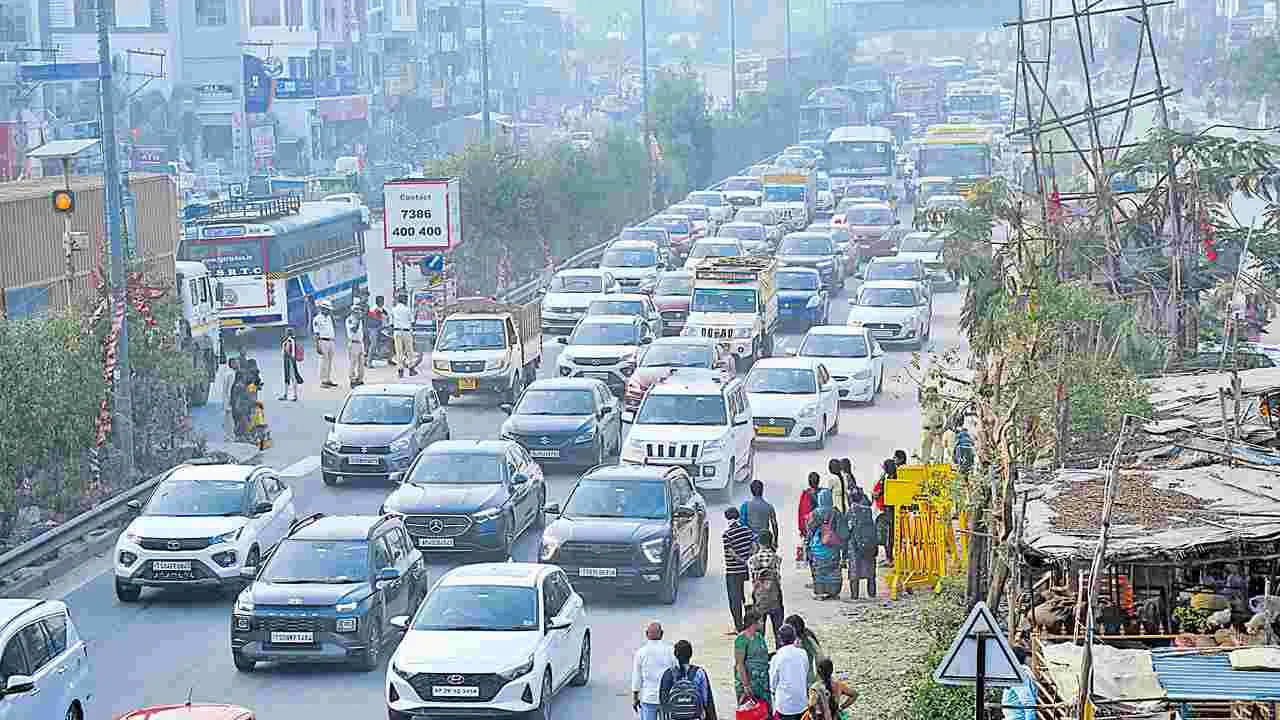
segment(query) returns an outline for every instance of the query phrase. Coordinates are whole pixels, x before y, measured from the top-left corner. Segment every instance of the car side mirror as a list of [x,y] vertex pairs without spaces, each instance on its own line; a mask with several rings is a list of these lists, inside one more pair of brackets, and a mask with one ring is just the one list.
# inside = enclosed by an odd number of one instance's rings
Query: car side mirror
[[524,473],[517,473],[512,476],[512,485],[521,485],[529,482],[530,479],[528,475]]
[[539,297],[544,296],[548,293],[546,288],[539,288],[536,293]]
[[640,344],[646,346],[652,344],[654,340],[654,338],[650,336],[645,336],[640,339]]
[[855,271],[854,276],[857,279],[861,280],[865,279],[866,273],[864,269],[859,269]]
[[568,345],[568,336],[558,336],[556,339],[557,343],[563,345]]
[[673,511],[673,517],[681,519],[686,519],[694,516],[696,513],[695,509],[689,505],[679,505]]
[[35,689],[34,677],[26,675],[12,675],[8,677],[4,690],[4,696],[25,694],[30,692]]
[[612,406],[605,406],[600,409],[598,413],[598,417],[602,419],[612,412]]
[[247,582],[253,582],[256,578],[258,568],[254,566],[245,566],[240,569],[239,575],[241,579]]
[[543,513],[550,515],[560,515],[561,513],[560,505],[557,503],[547,503],[543,508]]
[[749,424],[751,420],[749,415],[741,415],[733,422],[734,426],[740,426]]
[[799,355],[799,348],[787,348],[783,350],[785,355],[794,357]]
[[332,424],[336,424],[336,415],[332,413],[325,413],[322,417],[325,422]]
[[273,510],[273,504],[269,502],[262,502],[254,505],[252,515],[256,516],[269,513]]
[[857,298],[851,296],[848,300],[848,305],[852,307],[856,306],[858,305]]
[[392,567],[387,567],[382,569],[377,573],[376,578],[377,583],[393,582],[401,578],[401,572],[398,568]]
[[512,414],[514,407],[511,403],[504,403],[499,405],[499,407],[505,414],[510,415]]
[[131,513],[136,514],[140,514],[143,507],[143,501],[140,499],[134,499],[127,502],[126,506]]
[[406,615],[400,615],[398,616],[393,616],[389,621],[390,625],[399,632],[404,632],[408,630],[410,618]]
[[434,422],[434,417],[429,413],[424,413],[419,419],[419,423],[425,425],[430,424]]

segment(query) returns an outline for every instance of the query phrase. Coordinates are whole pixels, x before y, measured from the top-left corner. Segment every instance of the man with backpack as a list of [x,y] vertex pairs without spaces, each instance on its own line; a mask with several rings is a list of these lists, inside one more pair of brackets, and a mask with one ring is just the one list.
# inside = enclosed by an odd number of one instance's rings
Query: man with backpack
[[709,678],[703,669],[691,663],[693,648],[688,640],[679,640],[674,645],[674,654],[676,661],[676,666],[666,670],[661,678],[660,701],[664,720],[715,720],[716,712]]
[[749,486],[752,497],[742,503],[739,508],[740,518],[744,525],[751,529],[754,537],[758,540],[762,531],[769,531],[775,541],[780,537],[775,507],[763,498],[764,486],[763,482],[759,480],[753,480]]
[[962,421],[958,419],[955,423],[950,437],[951,461],[958,472],[969,473],[975,464],[976,449],[972,438]]

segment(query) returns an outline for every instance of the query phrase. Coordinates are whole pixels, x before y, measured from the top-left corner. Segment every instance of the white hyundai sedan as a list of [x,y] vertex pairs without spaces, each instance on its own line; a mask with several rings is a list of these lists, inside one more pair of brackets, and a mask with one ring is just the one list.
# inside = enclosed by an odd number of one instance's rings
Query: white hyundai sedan
[[389,662],[386,678],[389,720],[414,720],[446,716],[506,715],[528,713],[537,718],[550,718],[553,696],[565,685],[585,686],[590,676],[591,636],[583,601],[559,566],[530,563],[485,563],[460,566],[448,572],[439,580],[414,616],[397,616],[390,621],[406,634]]
[[746,388],[754,425],[754,440],[791,444],[809,444],[818,449],[825,448],[826,436],[839,433],[839,397],[835,382],[824,365],[812,359],[800,358],[769,358],[757,361],[746,379]]
[[873,337],[870,329],[863,327],[826,325],[812,327],[801,340],[795,353],[797,357],[823,363],[831,373],[841,401],[873,403],[882,390],[884,375],[884,351]]

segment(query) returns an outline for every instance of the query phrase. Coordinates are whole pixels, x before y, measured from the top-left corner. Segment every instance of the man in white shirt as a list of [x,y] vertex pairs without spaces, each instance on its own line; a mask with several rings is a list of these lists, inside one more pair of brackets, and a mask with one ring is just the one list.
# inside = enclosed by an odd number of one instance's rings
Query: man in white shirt
[[402,294],[396,296],[396,301],[390,311],[390,315],[393,327],[393,334],[395,361],[398,367],[398,376],[403,378],[406,368],[410,375],[417,375],[416,365],[411,364],[413,357],[413,337],[412,332],[413,314],[411,309],[408,305],[406,296]]
[[808,675],[810,664],[808,654],[797,644],[797,634],[794,627],[789,624],[783,624],[779,631],[778,648],[769,664],[769,677],[773,706],[778,720],[800,720],[808,706]]
[[316,341],[317,353],[320,357],[320,375],[321,387],[328,388],[334,388],[338,386],[331,379],[333,362],[335,331],[333,320],[331,316],[332,307],[329,301],[321,300],[316,305],[318,312],[313,320],[312,331]]
[[652,622],[645,628],[646,642],[636,652],[634,657],[632,682],[633,698],[633,706],[641,720],[660,720],[660,692],[663,675],[669,669],[676,667],[673,645],[662,642],[663,632],[661,624],[657,622]]

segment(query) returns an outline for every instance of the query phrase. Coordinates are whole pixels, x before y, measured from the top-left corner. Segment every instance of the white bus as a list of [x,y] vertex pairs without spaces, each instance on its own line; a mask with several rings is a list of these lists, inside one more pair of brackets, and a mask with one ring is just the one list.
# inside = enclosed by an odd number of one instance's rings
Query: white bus
[[361,212],[356,205],[337,202],[301,202],[297,195],[270,198],[227,201],[210,204],[208,214],[189,222],[184,228],[178,259],[203,262],[214,280],[222,327],[289,326],[308,331],[314,302],[326,298],[338,306],[350,304],[353,289],[366,281]]
[[829,175],[832,179],[832,188],[845,186],[853,179],[880,179],[889,181],[891,187],[896,186],[897,172],[893,134],[888,128],[876,126],[847,126],[834,129],[828,137],[824,150]]

